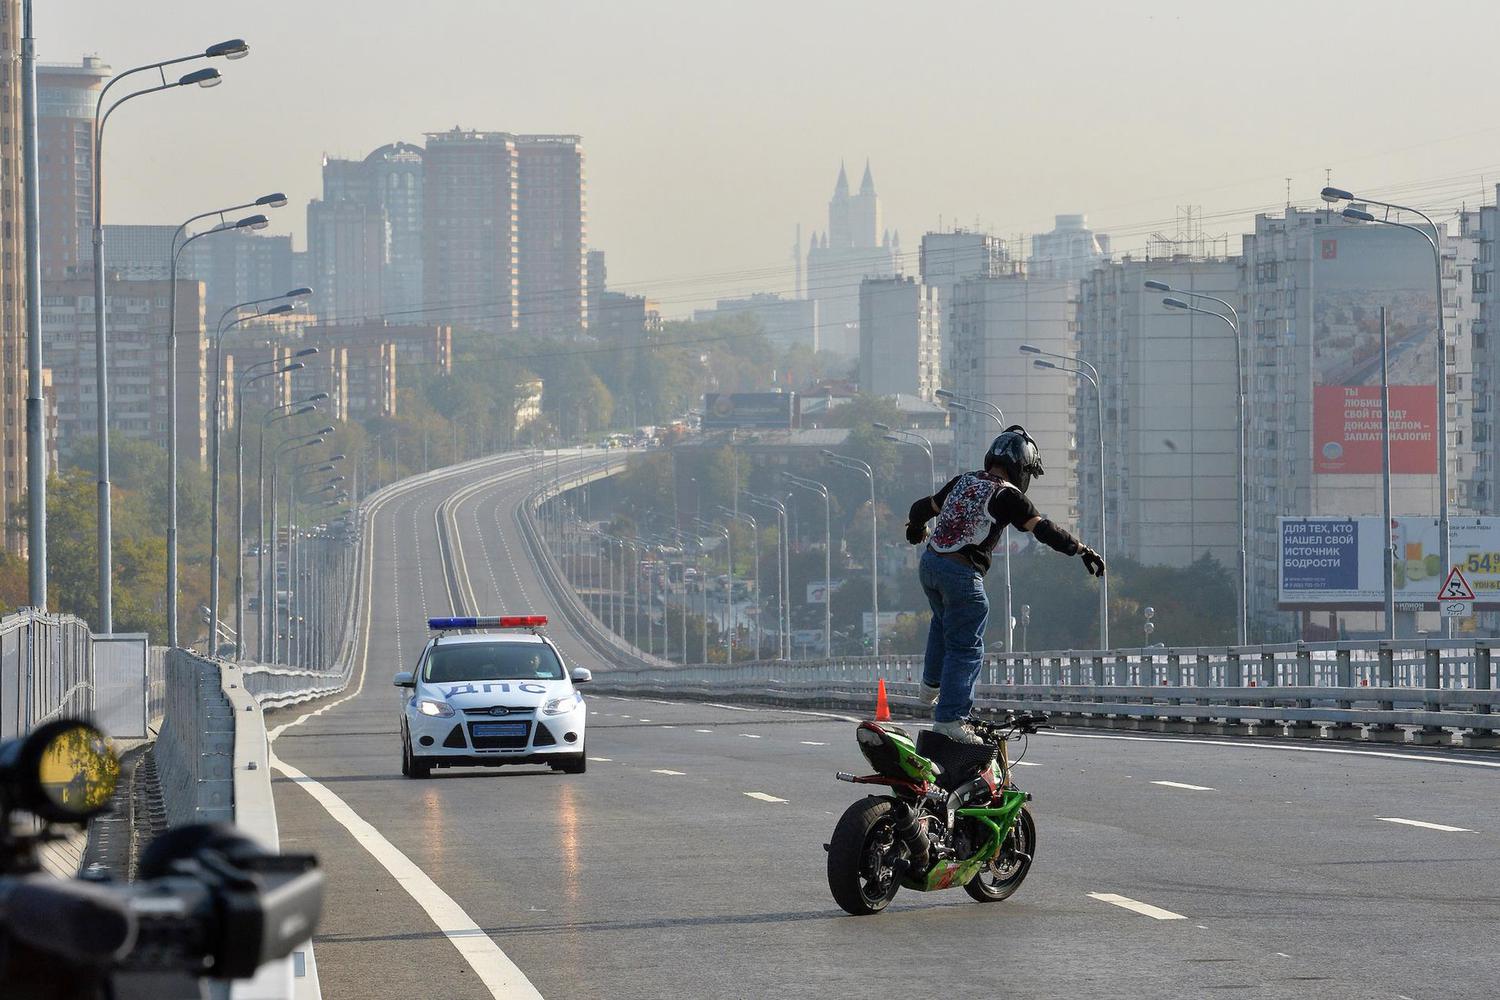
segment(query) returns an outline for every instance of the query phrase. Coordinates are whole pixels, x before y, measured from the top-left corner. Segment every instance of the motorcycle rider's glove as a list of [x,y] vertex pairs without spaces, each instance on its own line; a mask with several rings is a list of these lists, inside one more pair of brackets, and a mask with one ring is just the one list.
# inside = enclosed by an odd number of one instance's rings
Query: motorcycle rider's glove
[[1079,553],[1086,569],[1093,577],[1104,577],[1106,570],[1105,561],[1096,551],[1089,547],[1084,546]]
[[913,545],[918,545],[924,542],[928,536],[927,526],[924,524],[916,524],[909,521],[905,527],[905,536],[907,541]]

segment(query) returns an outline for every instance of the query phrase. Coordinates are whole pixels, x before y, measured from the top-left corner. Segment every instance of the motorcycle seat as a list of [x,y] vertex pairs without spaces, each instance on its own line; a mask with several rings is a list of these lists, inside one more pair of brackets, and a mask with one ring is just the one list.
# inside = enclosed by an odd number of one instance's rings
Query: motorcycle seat
[[918,735],[915,746],[917,752],[936,764],[936,784],[950,793],[988,768],[995,759],[996,751],[993,746],[964,744],[925,729]]

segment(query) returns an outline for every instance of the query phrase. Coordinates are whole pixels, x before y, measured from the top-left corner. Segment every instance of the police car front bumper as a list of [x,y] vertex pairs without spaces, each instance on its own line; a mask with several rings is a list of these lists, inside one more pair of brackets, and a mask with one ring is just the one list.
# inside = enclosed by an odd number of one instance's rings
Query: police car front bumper
[[461,711],[450,717],[427,716],[415,711],[408,711],[407,719],[413,754],[436,764],[489,764],[524,763],[577,755],[583,752],[585,711],[582,705],[572,711],[558,715],[510,713],[505,716],[471,715]]

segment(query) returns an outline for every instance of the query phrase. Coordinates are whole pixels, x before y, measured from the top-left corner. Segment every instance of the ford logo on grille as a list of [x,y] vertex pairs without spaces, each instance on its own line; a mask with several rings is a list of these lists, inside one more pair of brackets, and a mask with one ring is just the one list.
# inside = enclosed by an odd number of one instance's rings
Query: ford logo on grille
[[488,712],[493,716],[504,716],[509,714],[510,710],[507,706],[494,706]]

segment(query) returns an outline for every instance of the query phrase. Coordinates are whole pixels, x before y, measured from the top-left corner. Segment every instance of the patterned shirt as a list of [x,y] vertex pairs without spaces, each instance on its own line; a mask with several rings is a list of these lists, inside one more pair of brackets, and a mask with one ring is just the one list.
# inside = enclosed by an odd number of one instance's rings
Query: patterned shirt
[[1018,488],[998,477],[986,472],[969,472],[952,479],[934,496],[918,500],[912,507],[909,520],[912,524],[926,524],[934,508],[938,509],[937,522],[928,541],[929,548],[938,553],[956,553],[983,575],[990,569],[993,552],[1006,525],[1024,531],[1028,522],[1039,515],[1034,505]]

